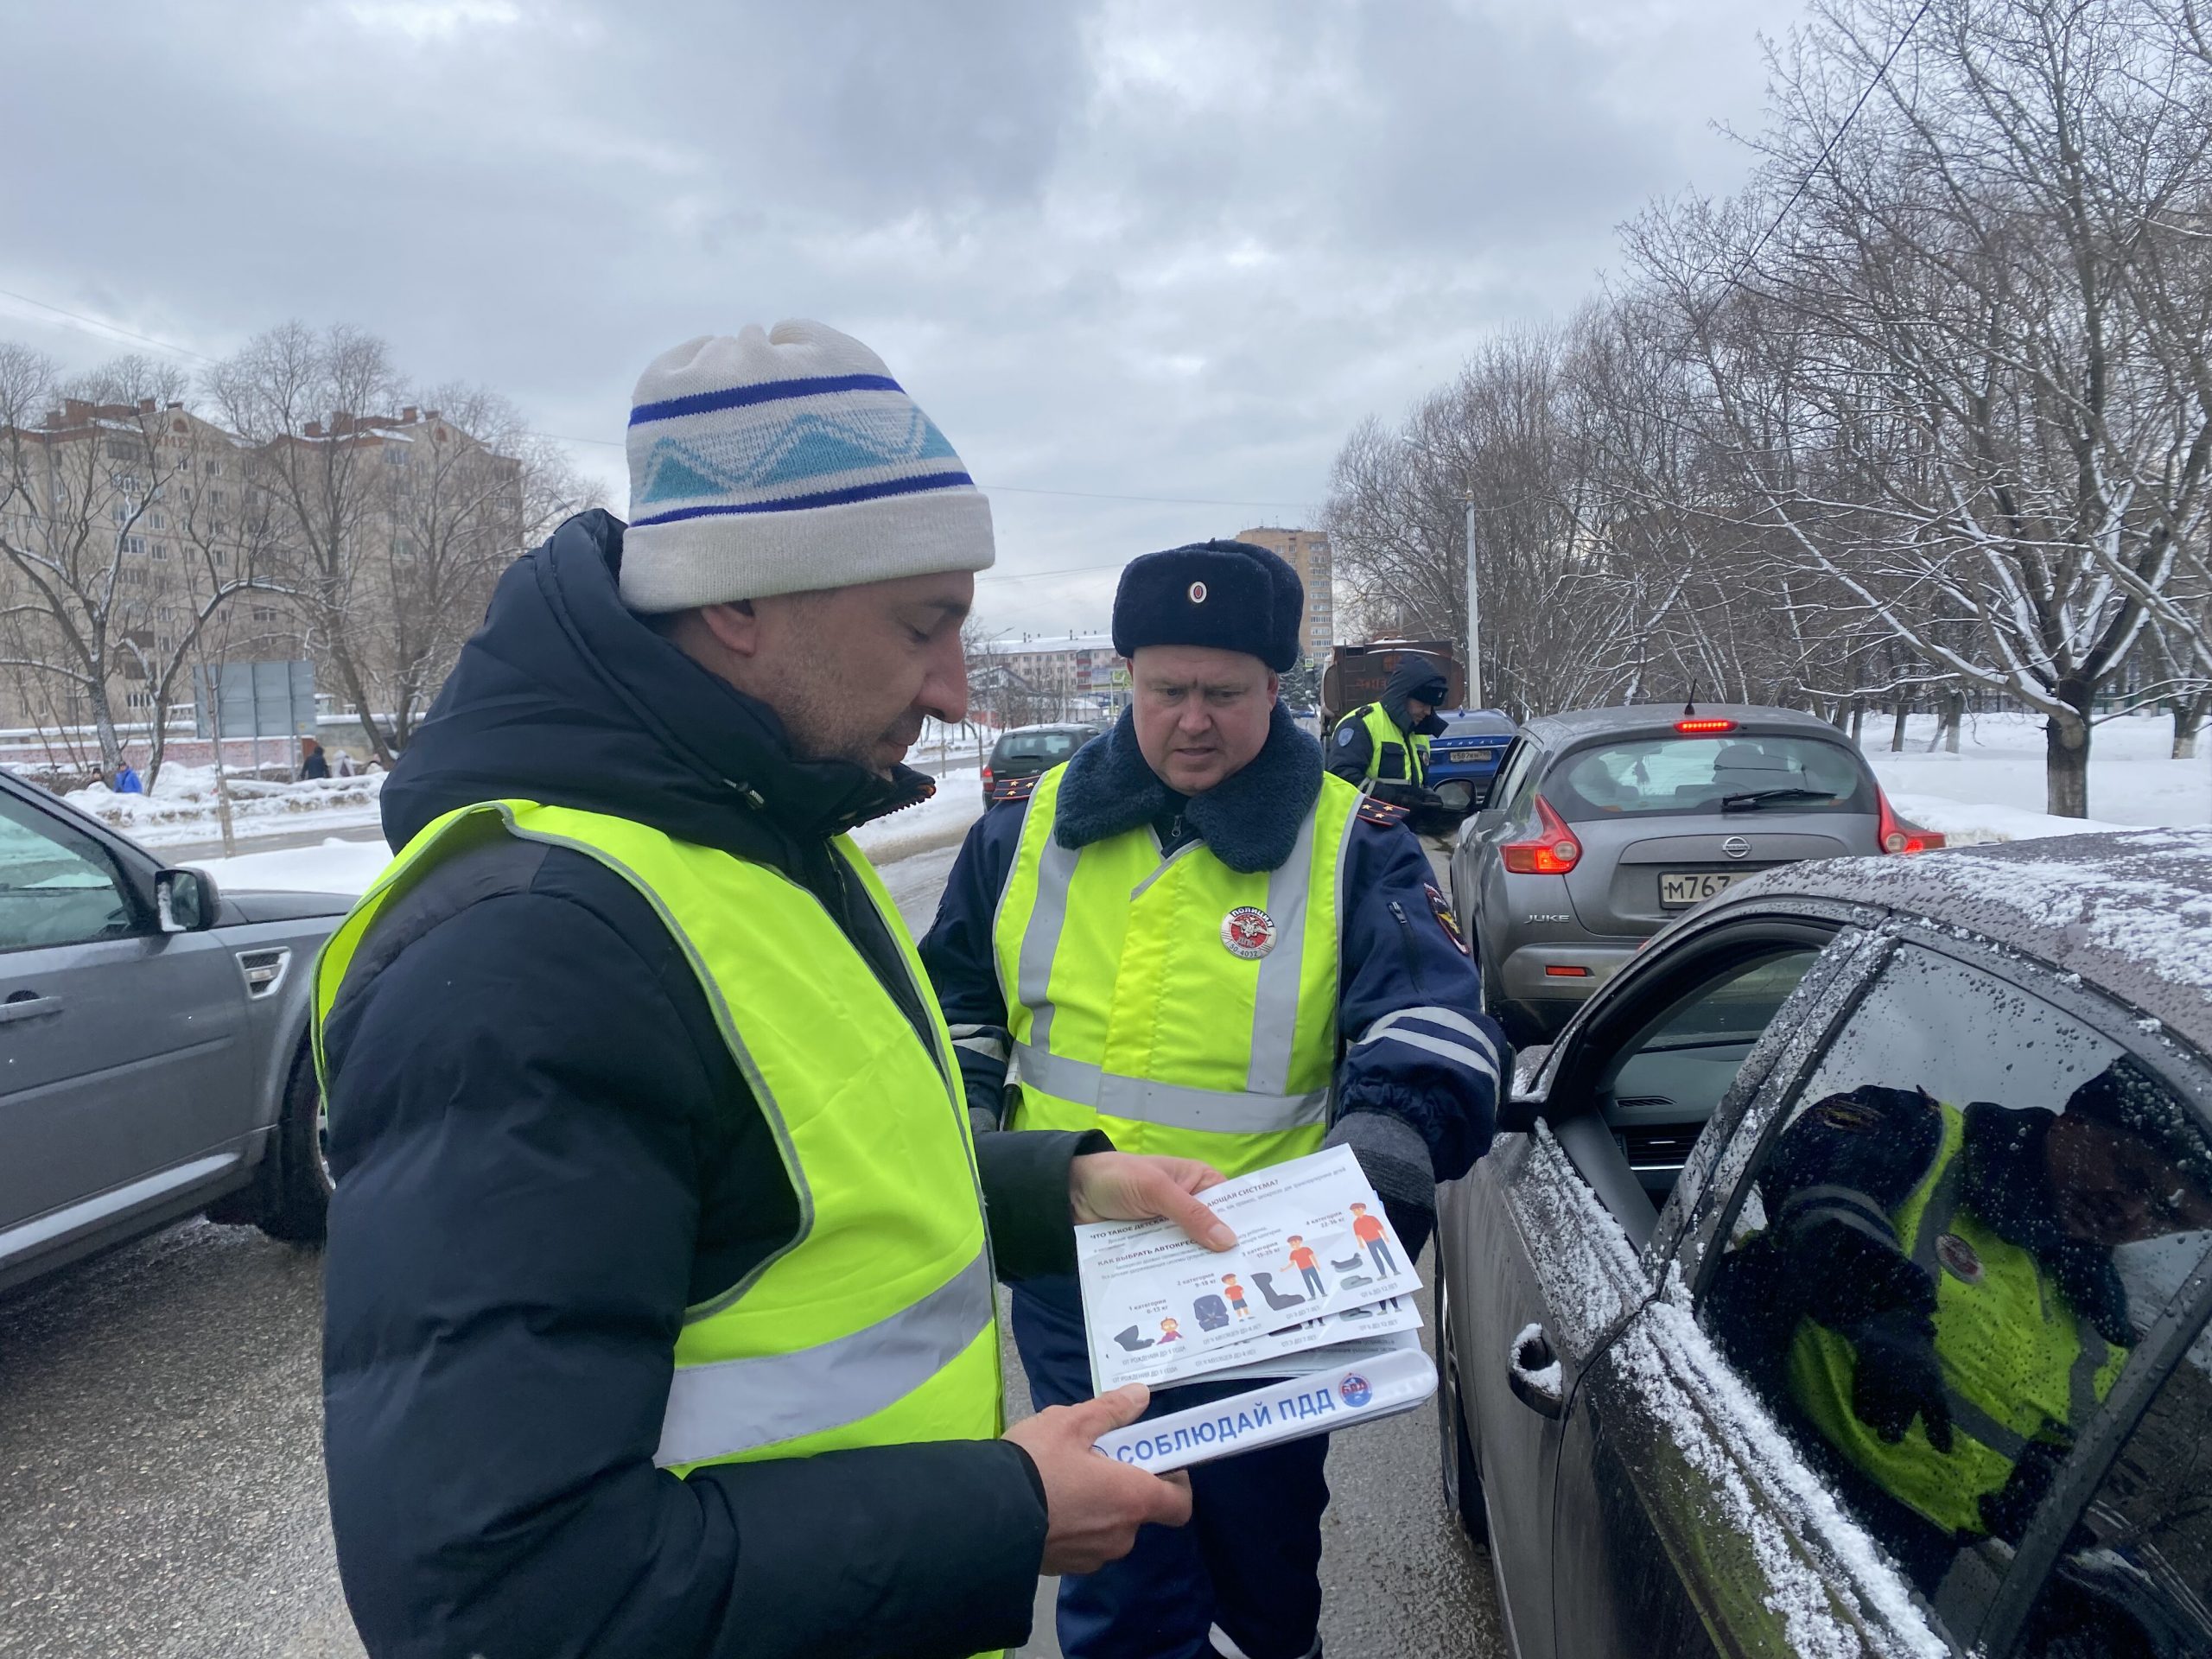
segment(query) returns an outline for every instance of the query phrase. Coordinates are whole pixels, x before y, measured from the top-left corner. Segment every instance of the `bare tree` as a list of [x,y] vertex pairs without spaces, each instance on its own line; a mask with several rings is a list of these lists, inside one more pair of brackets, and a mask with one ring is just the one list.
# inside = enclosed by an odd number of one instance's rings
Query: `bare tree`
[[397,753],[373,695],[371,595],[378,580],[371,550],[388,486],[382,474],[381,446],[356,416],[396,407],[401,383],[382,340],[341,325],[319,333],[296,321],[266,332],[210,372],[207,388],[225,423],[250,446],[246,479],[273,523],[271,580],[283,589],[314,644],[332,667],[378,760],[389,766]]
[[254,580],[251,551],[235,537],[208,534],[210,509],[194,483],[219,473],[228,445],[186,410],[181,372],[131,356],[71,382],[58,379],[49,361],[19,346],[0,345],[0,571],[7,577],[7,665],[61,690],[60,704],[92,728],[103,773],[111,777],[126,758],[120,726],[143,720],[149,732],[149,782],[158,777],[180,674],[207,620]]
[[384,549],[369,549],[366,579],[375,594],[358,631],[367,674],[396,747],[404,748],[468,638],[480,622],[497,578],[512,561],[569,514],[596,500],[556,445],[533,435],[511,402],[482,388],[454,385],[418,394],[419,418],[378,425],[382,491],[373,521],[389,537]]
[[1918,13],[1909,0],[1820,0],[1814,24],[1776,67],[1778,106],[1753,213],[1678,205],[1648,214],[1630,236],[1643,273],[1677,307],[1685,350],[1708,372],[1717,441],[1739,473],[1751,524],[1780,533],[1799,565],[1946,676],[2014,696],[2046,716],[2050,810],[2086,817],[2088,760],[2096,701],[2119,682],[2153,618],[2188,636],[2188,613],[2171,597],[2177,570],[2202,545],[2212,461],[2212,378],[2205,375],[2202,240],[2163,228],[2201,226],[2208,204],[2206,76],[2151,5],[2126,0],[2090,6],[2043,0],[1932,0],[1921,27],[1853,123],[1847,115]]

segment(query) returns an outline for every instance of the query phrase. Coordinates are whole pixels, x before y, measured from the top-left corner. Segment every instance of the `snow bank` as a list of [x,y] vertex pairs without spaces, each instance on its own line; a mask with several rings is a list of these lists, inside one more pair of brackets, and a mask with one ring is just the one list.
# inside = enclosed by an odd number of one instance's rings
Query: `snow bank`
[[2045,813],[1990,803],[1965,803],[1938,795],[1910,794],[1885,788],[1897,813],[1918,826],[1943,833],[1948,846],[1958,847],[2101,831],[2116,831],[2131,826],[2115,823],[2057,817]]
[[2023,839],[2107,828],[2186,826],[2212,822],[2212,757],[2178,761],[2169,759],[2172,723],[2164,715],[2131,715],[2109,720],[2094,728],[2089,770],[2088,805],[2094,821],[2060,819],[2047,816],[2044,729],[2040,715],[2009,712],[1967,717],[1958,754],[1926,752],[1937,724],[1933,715],[1909,717],[1905,752],[1890,752],[1888,721],[1869,719],[1860,743],[1885,790],[1904,817],[1964,844]]
[[[197,867],[211,870],[220,887],[304,892],[325,892],[356,896],[366,890],[388,863],[390,855],[381,839],[346,839],[333,836],[316,846],[197,861]],[[941,781],[938,795],[917,806],[861,827],[855,837],[873,861],[880,864],[957,842],[982,810],[977,774],[969,771],[952,772]],[[281,827],[302,828],[296,819]]]
[[316,846],[201,861],[196,866],[212,872],[220,889],[331,893],[355,897],[366,890],[390,861],[390,855],[381,839],[348,840],[333,836]]
[[[101,783],[68,792],[63,799],[149,847],[215,840],[219,835],[219,811],[213,767],[163,766],[152,794],[117,794]],[[242,836],[376,825],[385,774],[379,772],[351,778],[290,783],[267,782],[234,776],[229,781],[234,831]]]
[[950,772],[939,779],[936,795],[921,804],[861,826],[852,837],[874,862],[882,863],[957,842],[982,810],[979,772],[971,768]]

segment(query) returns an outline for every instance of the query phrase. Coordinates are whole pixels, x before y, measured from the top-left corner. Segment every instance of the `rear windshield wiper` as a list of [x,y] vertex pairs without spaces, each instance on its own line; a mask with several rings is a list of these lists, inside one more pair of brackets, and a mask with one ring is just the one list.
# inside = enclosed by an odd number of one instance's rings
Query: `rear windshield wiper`
[[1838,792],[1793,786],[1762,790],[1725,796],[1720,802],[1721,810],[1758,810],[1770,803],[1815,801],[1834,801],[1839,798]]

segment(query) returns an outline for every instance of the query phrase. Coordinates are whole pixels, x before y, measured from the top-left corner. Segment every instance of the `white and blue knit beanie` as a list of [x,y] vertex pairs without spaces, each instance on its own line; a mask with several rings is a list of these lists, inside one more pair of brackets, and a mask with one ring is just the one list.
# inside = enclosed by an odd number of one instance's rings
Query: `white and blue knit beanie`
[[950,443],[864,344],[821,323],[791,319],[766,330],[751,324],[735,337],[698,337],[656,358],[637,383],[627,436],[632,499],[620,574],[620,596],[632,610],[646,613],[914,575],[988,568],[995,556],[989,507]]

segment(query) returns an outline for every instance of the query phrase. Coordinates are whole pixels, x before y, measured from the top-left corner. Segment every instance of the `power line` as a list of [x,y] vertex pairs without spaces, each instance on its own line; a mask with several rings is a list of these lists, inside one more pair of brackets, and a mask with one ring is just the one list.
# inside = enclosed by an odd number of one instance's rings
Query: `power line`
[[1883,84],[1887,73],[1932,6],[1933,0],[1922,0],[1922,4],[1891,49],[1841,123],[1823,146],[1821,152],[1799,181],[1789,199],[1772,219],[1725,284],[1725,288],[1738,287],[1746,271],[1795,207],[1847,133],[1873,92]]
[[98,329],[103,330],[185,357],[212,365],[218,360],[197,352],[79,313],[5,289],[0,289],[0,295]]
[[1125,559],[1114,561],[1025,573],[982,573],[976,577],[977,582],[1018,582],[1051,576],[1120,569],[1128,562]]

